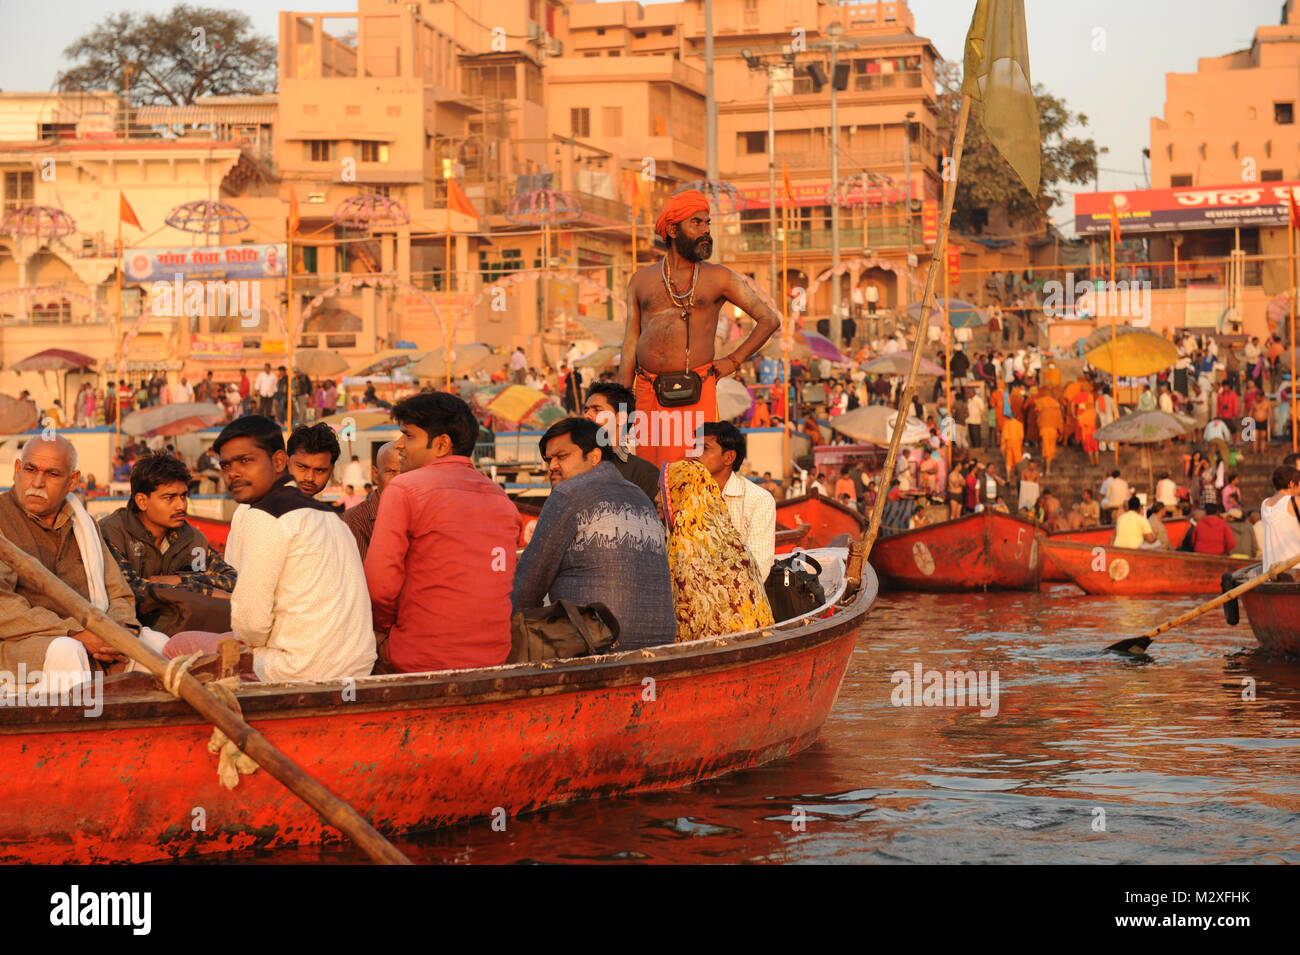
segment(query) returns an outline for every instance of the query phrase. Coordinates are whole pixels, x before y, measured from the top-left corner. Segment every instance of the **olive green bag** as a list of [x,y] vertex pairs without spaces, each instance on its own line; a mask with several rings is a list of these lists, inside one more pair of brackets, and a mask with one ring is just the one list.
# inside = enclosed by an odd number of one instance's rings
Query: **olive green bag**
[[612,612],[602,602],[579,606],[568,600],[561,600],[553,604],[513,614],[511,621],[512,647],[506,663],[534,662],[547,659],[573,658],[609,652],[620,632],[620,625]]

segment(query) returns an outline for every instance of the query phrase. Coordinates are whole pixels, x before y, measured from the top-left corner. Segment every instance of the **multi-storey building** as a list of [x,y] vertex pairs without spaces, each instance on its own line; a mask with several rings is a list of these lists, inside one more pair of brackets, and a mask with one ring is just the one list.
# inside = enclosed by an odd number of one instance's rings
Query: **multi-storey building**
[[[267,280],[259,321],[234,328],[227,316],[199,314],[167,330],[157,349],[190,372],[279,360],[291,328],[297,345],[330,348],[356,359],[406,341],[434,349],[448,339],[527,347],[534,362],[554,363],[581,316],[620,320],[623,290],[634,267],[655,261],[652,224],[667,195],[707,175],[708,161],[704,4],[698,0],[659,4],[509,0],[405,3],[359,0],[355,13],[283,12],[279,24],[279,91],[273,96],[208,98],[190,106],[127,109],[110,93],[47,97],[10,93],[0,100],[0,155],[7,203],[64,208],[76,222],[76,233],[31,250],[9,238],[0,241],[0,293],[41,282],[69,289],[73,319],[86,323],[85,348],[111,358],[117,191],[127,194],[147,233],[125,235],[127,245],[154,246],[293,242],[292,275]],[[779,300],[782,286],[808,289],[808,317],[823,318],[831,311],[831,86],[838,84],[840,184],[869,173],[885,185],[850,189],[839,220],[844,300],[855,283],[876,282],[884,307],[900,304],[909,246],[924,268],[927,244],[921,206],[939,198],[935,51],[903,2],[828,5],[812,0],[715,0],[713,85],[718,109],[718,257]],[[213,237],[171,232],[161,222],[176,205],[202,199],[225,202],[248,221],[243,233]],[[784,274],[773,219],[783,203],[783,164],[793,195]],[[5,304],[5,361],[16,358],[10,343],[33,309]],[[475,215],[447,209],[449,175],[473,205]],[[40,182],[40,159],[55,155],[59,182]],[[136,336],[127,362],[146,353],[147,338]],[[292,237],[286,225],[295,202],[300,225]],[[832,41],[841,75],[830,75]]]

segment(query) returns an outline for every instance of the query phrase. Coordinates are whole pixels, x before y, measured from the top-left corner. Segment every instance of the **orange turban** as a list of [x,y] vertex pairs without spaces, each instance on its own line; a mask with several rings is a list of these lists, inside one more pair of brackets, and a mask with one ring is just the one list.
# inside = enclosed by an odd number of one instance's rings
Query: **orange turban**
[[685,190],[670,197],[663,211],[655,223],[655,230],[666,242],[668,238],[668,226],[688,219],[693,214],[700,211],[709,212],[709,203],[705,196],[697,190]]

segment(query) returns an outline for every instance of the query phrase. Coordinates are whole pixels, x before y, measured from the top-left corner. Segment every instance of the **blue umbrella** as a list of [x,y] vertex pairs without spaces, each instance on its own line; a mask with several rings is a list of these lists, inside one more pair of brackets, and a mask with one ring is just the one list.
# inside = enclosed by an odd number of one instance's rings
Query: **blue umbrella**
[[[951,300],[949,312],[949,323],[953,328],[974,327],[986,324],[988,320],[986,314],[973,304],[962,300]],[[936,298],[930,316],[932,324],[942,324],[944,302],[943,298]],[[917,303],[908,307],[908,316],[913,319],[920,319],[923,304]]]

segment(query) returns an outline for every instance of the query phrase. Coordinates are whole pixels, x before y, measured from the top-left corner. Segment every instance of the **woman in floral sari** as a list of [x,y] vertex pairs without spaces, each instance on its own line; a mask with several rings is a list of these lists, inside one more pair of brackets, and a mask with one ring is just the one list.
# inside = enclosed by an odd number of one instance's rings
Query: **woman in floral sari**
[[718,485],[700,461],[689,459],[663,464],[660,479],[661,502],[668,531],[668,557],[678,626],[676,642],[728,635],[770,625],[775,621],[754,561],[731,522]]

